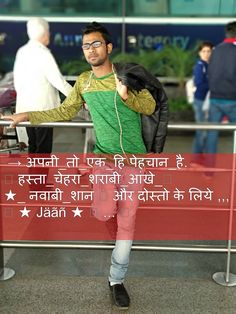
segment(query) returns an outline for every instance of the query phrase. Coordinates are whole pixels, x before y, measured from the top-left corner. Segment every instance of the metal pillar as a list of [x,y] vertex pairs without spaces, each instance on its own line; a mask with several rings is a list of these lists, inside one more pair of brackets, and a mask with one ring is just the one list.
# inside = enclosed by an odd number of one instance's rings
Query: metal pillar
[[[6,280],[12,278],[14,276],[15,272],[14,270],[8,268],[4,268],[4,251],[3,247],[0,246],[0,281]],[[0,209],[0,242],[3,237],[2,231],[3,229],[3,220],[1,206]],[[0,177],[1,175],[1,166],[0,168]],[[1,202],[1,197],[0,199],[0,204]],[[1,181],[0,183],[1,184]],[[0,187],[1,189],[1,186]]]
[[3,248],[0,248],[0,277],[2,274],[4,265],[3,252]]
[[214,273],[212,277],[215,282],[221,285],[226,286],[235,286],[236,284],[236,275],[231,273],[230,272],[230,265],[231,253],[232,243],[231,238],[232,240],[233,223],[234,203],[234,193],[235,181],[236,161],[236,131],[234,131],[234,135],[233,156],[232,174],[231,187],[231,196],[230,207],[229,224],[227,254],[227,263],[226,272],[220,272]]
[[3,268],[0,276],[0,281],[4,281],[10,279],[15,275],[15,271],[13,269],[7,268]]
[[121,52],[124,53],[126,52],[126,25],[125,21],[126,13],[126,0],[122,0],[122,27],[121,44]]
[[[4,251],[3,247],[0,247],[0,281],[2,281],[7,280],[11,278],[15,275],[15,271],[13,269],[7,268],[4,267]],[[1,224],[1,219],[0,222]]]

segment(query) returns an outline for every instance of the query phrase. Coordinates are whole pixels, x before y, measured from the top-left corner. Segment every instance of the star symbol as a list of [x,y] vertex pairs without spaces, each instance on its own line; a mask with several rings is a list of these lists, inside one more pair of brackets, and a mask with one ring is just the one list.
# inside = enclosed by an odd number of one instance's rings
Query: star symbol
[[12,193],[11,189],[9,192],[10,193],[5,193],[6,197],[7,195],[7,200],[14,200],[14,195],[15,197],[16,193]]
[[32,210],[27,210],[27,209],[25,206],[24,209],[19,211],[22,213],[21,217],[25,217],[23,216],[29,217],[29,212]]
[[74,217],[78,216],[81,217],[81,212],[82,214],[83,210],[81,210],[77,207],[75,210],[71,210],[74,212]]

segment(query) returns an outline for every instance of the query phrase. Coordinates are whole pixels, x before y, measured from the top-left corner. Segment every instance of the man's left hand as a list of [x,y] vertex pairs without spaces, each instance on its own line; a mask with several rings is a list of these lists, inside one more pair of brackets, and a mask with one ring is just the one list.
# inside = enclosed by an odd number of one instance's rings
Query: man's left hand
[[123,85],[121,81],[118,79],[116,75],[115,74],[116,87],[117,91],[122,99],[122,100],[126,101],[128,98],[128,90],[127,86]]

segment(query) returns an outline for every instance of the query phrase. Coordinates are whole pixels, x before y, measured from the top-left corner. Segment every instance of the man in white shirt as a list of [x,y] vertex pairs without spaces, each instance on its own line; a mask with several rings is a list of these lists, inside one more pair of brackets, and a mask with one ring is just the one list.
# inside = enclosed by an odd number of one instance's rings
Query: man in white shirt
[[[61,73],[53,56],[47,47],[50,41],[49,25],[47,21],[41,18],[31,18],[27,23],[27,32],[29,39],[29,41],[17,51],[13,72],[14,74],[14,83],[17,94],[16,105],[16,113],[35,111],[41,111],[54,108],[60,105],[59,91],[67,97],[72,88],[71,85],[66,82]],[[26,129],[29,141],[28,153],[51,153],[52,149],[53,128],[48,128],[28,127]],[[20,141],[22,141],[22,128],[17,128],[17,130]]]

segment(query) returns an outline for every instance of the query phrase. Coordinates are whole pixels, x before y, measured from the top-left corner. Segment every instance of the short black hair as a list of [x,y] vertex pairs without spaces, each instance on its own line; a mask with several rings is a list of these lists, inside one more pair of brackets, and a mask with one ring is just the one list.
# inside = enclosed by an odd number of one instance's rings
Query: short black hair
[[234,21],[229,23],[228,23],[225,28],[226,37],[229,38],[236,38],[236,21]]
[[208,41],[204,41],[200,43],[198,47],[198,52],[199,52],[205,47],[210,47],[208,48],[213,49],[214,46],[212,42]]
[[96,22],[93,22],[89,24],[82,30],[82,37],[85,37],[83,36],[91,33],[96,32],[102,33],[101,34],[106,43],[107,44],[111,43],[111,36],[107,29],[102,25]]

